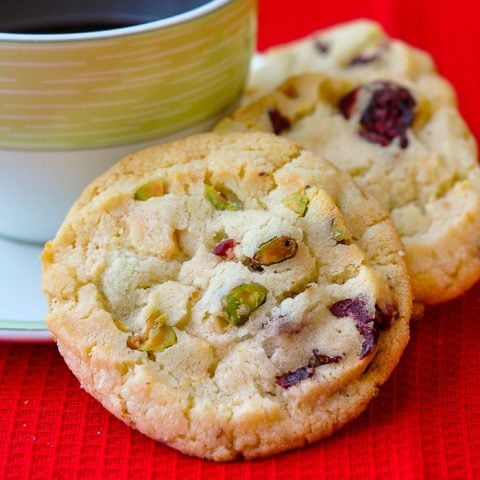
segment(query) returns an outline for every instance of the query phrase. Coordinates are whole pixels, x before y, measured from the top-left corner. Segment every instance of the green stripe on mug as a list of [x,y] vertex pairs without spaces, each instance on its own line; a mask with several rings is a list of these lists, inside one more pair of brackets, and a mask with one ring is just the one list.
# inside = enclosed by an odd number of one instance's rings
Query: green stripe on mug
[[163,28],[83,40],[29,42],[0,40],[0,149],[78,149],[118,145],[143,141],[167,135],[200,122],[223,110],[240,95],[247,75],[255,37],[254,1],[250,0],[233,0],[211,13],[184,23],[175,24]]

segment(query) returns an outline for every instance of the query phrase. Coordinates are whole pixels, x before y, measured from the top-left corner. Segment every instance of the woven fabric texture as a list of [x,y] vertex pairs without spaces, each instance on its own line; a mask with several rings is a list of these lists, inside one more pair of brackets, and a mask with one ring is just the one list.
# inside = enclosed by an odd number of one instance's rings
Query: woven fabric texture
[[[0,344],[0,479],[157,479],[208,480],[333,479],[455,479],[464,480],[480,478],[480,283],[455,301],[427,310],[424,319],[413,323],[411,341],[397,369],[363,415],[329,438],[302,449],[264,460],[219,464],[188,457],[150,439],[124,425],[81,389],[52,344],[40,345]],[[366,17],[380,21],[390,34],[427,50],[434,55],[440,70],[458,89],[460,107],[476,136],[480,138],[480,122],[478,96],[480,72],[480,38],[477,30],[480,13],[474,2],[464,1],[448,7],[427,0],[379,0],[322,2],[318,0],[259,0],[259,49],[304,35],[318,28],[353,18]]]

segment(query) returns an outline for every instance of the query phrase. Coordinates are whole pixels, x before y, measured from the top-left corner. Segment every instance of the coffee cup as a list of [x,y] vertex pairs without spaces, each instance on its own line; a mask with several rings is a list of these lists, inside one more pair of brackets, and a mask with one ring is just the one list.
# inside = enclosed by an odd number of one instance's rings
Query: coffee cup
[[240,96],[247,77],[255,41],[255,0],[176,0],[158,2],[154,0],[83,0],[45,0],[41,2],[30,0],[15,0],[0,18],[0,235],[17,240],[41,243],[52,238],[69,208],[86,184],[126,154],[163,141],[207,130],[228,111]]

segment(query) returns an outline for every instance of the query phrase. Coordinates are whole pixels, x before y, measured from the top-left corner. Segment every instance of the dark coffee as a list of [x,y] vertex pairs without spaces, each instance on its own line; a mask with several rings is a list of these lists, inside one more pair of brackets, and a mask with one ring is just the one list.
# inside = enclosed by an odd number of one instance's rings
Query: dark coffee
[[27,22],[24,26],[18,25],[14,32],[15,33],[30,34],[55,34],[76,33],[109,30],[136,25],[143,22],[114,22],[107,18],[106,20],[92,21],[87,23],[73,22],[69,23],[55,22],[29,26]]
[[76,33],[109,30],[142,24],[174,16],[208,3],[212,0],[97,0],[61,0],[44,0],[40,2],[36,0],[0,0],[0,32],[9,33],[34,34],[55,34]]

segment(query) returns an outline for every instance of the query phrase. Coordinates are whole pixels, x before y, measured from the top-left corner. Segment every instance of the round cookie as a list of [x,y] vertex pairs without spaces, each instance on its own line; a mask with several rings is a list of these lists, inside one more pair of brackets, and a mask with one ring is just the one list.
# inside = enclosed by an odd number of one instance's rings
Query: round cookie
[[363,194],[349,175],[290,141],[265,133],[205,134],[152,148],[125,158],[87,188],[68,215],[54,240],[46,244],[43,254],[43,287],[49,306],[47,322],[66,361],[85,389],[120,419],[148,435],[186,453],[219,461],[266,456],[309,443],[330,434],[362,411],[395,366],[408,340],[411,293],[401,243],[387,214],[374,199]]
[[255,130],[270,132],[292,139],[348,172],[388,210],[405,246],[407,262],[411,276],[414,299],[425,304],[435,304],[454,298],[466,290],[480,278],[480,242],[477,234],[480,229],[480,172],[475,141],[454,105],[424,94],[414,82],[382,80],[363,82],[353,77],[328,76],[321,74],[305,74],[290,79],[270,94],[236,111],[216,127],[220,131]]
[[435,66],[429,54],[404,42],[389,38],[378,23],[368,20],[356,20],[318,31],[308,36],[295,41],[268,49],[256,59],[258,67],[253,69],[248,84],[242,103],[246,104],[268,93],[291,77],[306,73],[322,73],[335,76],[353,76],[357,81],[368,82],[379,79],[386,80],[406,79],[414,82],[418,90],[446,103],[455,104],[455,94],[449,83],[436,72]]

